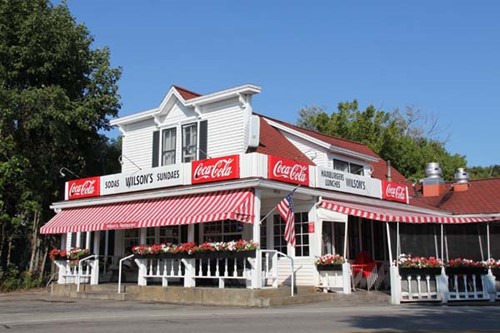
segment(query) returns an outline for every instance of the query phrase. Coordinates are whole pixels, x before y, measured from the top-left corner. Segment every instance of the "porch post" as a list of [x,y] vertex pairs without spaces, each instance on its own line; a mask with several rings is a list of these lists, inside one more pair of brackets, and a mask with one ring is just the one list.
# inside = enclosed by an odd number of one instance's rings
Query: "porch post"
[[64,250],[65,248],[68,252],[71,247],[73,234],[73,233],[70,232],[66,234],[66,242]]
[[487,260],[489,260],[491,258],[490,243],[490,223],[488,222],[486,223],[487,239],[487,256],[488,256]]
[[443,224],[440,225],[441,237],[441,259],[443,262],[444,264],[444,228]]
[[[193,277],[195,274],[195,259],[189,259],[183,258],[185,259],[181,259],[182,266],[183,264],[185,268],[184,284],[184,287],[195,287],[195,280]],[[195,237],[195,228],[194,224],[189,224],[187,227],[187,241],[190,242],[194,241]]]
[[85,248],[91,250],[90,248],[91,242],[91,233],[92,232],[88,231],[86,233],[86,241]]
[[139,231],[139,240],[140,244],[146,244],[147,232],[147,228],[140,228]]
[[347,259],[347,255],[348,237],[348,223],[349,219],[347,218],[345,222],[345,228],[344,243],[343,256],[346,260]]
[[77,232],[76,235],[76,245],[74,245],[78,248],[82,247],[81,246],[81,232]]
[[[97,285],[99,282],[99,257],[96,257],[93,261],[93,265],[91,275],[91,279],[90,284],[93,285]],[[100,231],[94,231],[94,235],[93,254],[98,255],[99,255],[100,247]],[[90,243],[90,232],[88,234],[88,243]],[[90,244],[89,245],[87,248],[89,248]]]
[[[254,210],[253,233],[253,241],[260,243],[260,236],[261,227],[260,223],[261,207],[261,190],[255,189],[254,202]],[[260,251],[257,251],[255,262],[252,268],[251,281],[251,289],[258,289],[262,288],[262,277],[261,279],[262,271],[262,256],[260,255]],[[295,274],[292,271],[291,274]]]

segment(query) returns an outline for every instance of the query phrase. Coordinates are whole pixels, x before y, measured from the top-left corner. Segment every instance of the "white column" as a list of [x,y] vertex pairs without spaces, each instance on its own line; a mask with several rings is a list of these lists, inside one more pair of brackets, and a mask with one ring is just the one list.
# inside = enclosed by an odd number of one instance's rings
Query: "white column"
[[65,248],[68,252],[70,250],[72,242],[73,234],[74,233],[68,233],[67,235]]
[[[195,287],[196,283],[195,279],[193,277],[195,274],[195,259],[182,259],[181,261],[185,268],[184,283],[184,287]],[[194,224],[189,224],[187,227],[187,241],[190,242],[194,241],[195,237],[195,228]]]
[[[254,211],[253,234],[253,241],[260,242],[260,230],[261,203],[261,199],[262,191],[255,188],[254,203]],[[262,256],[260,255],[260,251],[257,251],[257,255],[255,259],[255,264],[252,268],[252,272],[251,289],[258,289],[262,288],[262,281],[261,277],[262,271]],[[291,273],[294,274],[294,272]]]
[[76,244],[75,246],[79,248],[81,247],[81,232],[77,232],[76,235]]
[[89,231],[87,232],[86,233],[86,243],[85,248],[90,250],[91,242],[91,232]]

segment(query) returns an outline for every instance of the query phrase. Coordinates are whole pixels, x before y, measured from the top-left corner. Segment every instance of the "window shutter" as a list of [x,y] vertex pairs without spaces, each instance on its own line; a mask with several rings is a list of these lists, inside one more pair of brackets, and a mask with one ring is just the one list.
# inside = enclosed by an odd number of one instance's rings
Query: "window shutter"
[[160,138],[160,131],[156,131],[154,132],[153,133],[152,153],[153,154],[152,159],[152,167],[156,167],[159,166],[159,158]]
[[199,142],[199,158],[200,160],[208,158],[207,153],[207,137],[208,133],[207,124],[207,120],[204,120],[200,122],[199,133],[200,137]]

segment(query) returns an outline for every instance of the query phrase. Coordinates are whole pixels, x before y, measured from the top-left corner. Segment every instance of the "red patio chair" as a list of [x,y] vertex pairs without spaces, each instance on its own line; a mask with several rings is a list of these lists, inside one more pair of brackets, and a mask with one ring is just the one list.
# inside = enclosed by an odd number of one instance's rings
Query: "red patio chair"
[[361,251],[352,265],[353,283],[354,288],[358,284],[362,287],[366,286],[368,291],[376,283],[378,275],[376,262],[372,259],[370,254],[366,251]]

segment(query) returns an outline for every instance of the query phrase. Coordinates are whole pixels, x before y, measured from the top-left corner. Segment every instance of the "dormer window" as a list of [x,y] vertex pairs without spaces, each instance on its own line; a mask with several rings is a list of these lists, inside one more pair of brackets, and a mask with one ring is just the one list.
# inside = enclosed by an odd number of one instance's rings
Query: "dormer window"
[[[153,132],[152,154],[152,167],[157,167],[160,165],[172,165],[180,162],[187,163],[196,160],[206,159],[208,157],[206,153],[208,141],[208,129],[207,120],[202,120],[180,126],[166,128],[161,130],[161,137],[159,130]],[[181,132],[181,135],[176,134]],[[178,140],[182,140],[180,143]]]
[[361,165],[344,161],[335,159],[333,159],[333,166],[334,170],[336,170],[359,175],[364,175],[364,167]]
[[171,165],[176,163],[176,128],[170,128],[162,130],[162,165]]
[[182,126],[182,162],[189,162],[197,159],[198,148],[197,143],[198,145],[197,134],[197,123],[194,123]]

